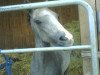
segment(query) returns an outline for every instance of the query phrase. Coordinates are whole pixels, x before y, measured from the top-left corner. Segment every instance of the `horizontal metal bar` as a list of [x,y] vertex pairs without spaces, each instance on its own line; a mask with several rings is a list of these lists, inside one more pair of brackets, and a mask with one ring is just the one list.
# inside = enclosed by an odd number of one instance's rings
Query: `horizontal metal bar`
[[57,51],[66,50],[67,51],[79,49],[77,50],[90,49],[91,49],[91,46],[89,45],[83,45],[81,46],[77,46],[63,47],[51,47],[37,48],[31,48],[17,49],[10,49],[4,50],[0,50],[0,53],[4,54],[7,53],[20,53],[27,52],[31,52],[44,51]]
[[69,5],[76,4],[83,5],[84,6],[85,4],[85,7],[89,5],[84,1],[82,0],[61,0],[59,1],[48,1],[44,2],[32,3],[22,4],[16,5],[2,6],[0,8],[0,12],[11,11],[17,10],[28,9],[36,8],[45,7],[53,7],[60,6]]

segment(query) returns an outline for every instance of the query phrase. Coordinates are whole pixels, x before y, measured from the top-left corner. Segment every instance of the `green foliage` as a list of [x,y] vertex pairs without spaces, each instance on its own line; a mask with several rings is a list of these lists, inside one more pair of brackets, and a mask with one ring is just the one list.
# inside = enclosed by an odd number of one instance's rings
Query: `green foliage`
[[80,44],[80,26],[78,21],[72,21],[74,22],[67,23],[64,25],[66,29],[72,33],[74,38],[74,45],[76,45]]
[[[81,51],[77,50],[78,51],[72,51],[71,56],[71,61],[70,66],[68,70],[69,75],[82,75],[83,71],[82,73],[82,62]],[[78,21],[73,21],[75,22],[67,23],[66,22],[65,28],[69,30],[73,35],[74,39],[74,45],[79,45],[80,43],[80,26]]]
[[[16,54],[16,58],[19,58],[20,60],[20,61],[15,63],[13,66],[13,75],[30,75],[30,69],[31,59],[32,53],[25,53],[23,54]],[[13,56],[15,56],[14,54]]]
[[[23,53],[19,54],[10,54],[7,56],[19,59],[18,61],[14,62],[12,69],[13,69],[12,72],[13,74],[11,75],[30,75],[30,69],[31,59],[32,53]],[[1,70],[0,73],[0,75],[6,75],[4,70]],[[2,56],[1,55],[2,59],[0,61],[4,62],[4,60]]]

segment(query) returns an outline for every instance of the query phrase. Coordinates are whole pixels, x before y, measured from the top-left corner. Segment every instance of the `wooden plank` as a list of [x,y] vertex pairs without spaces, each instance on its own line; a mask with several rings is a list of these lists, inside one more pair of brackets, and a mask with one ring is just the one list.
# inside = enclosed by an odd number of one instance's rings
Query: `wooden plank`
[[[80,25],[81,39],[81,43],[84,44],[89,44],[90,42],[89,36],[90,38],[89,31],[89,27],[88,20],[88,16],[86,12],[83,7],[79,7],[79,15]],[[91,63],[91,59],[86,57],[83,57],[83,75],[92,75],[92,68]],[[92,7],[94,11],[94,15],[96,15],[95,12],[95,0],[86,0]],[[96,21],[96,18],[95,19]]]
[[100,50],[100,0],[96,0],[96,7],[97,11],[96,9],[97,13],[97,20],[98,30],[98,34],[99,46],[99,52]]
[[[83,51],[81,54],[84,59],[84,57],[87,58],[91,58],[91,52],[89,51]],[[98,52],[98,57],[100,60],[100,52]]]
[[[96,0],[96,11],[97,11],[97,24],[99,29],[98,32],[99,31],[98,33],[98,40],[99,40],[99,42],[98,43],[99,45],[98,45],[99,46],[99,51],[100,51],[100,0]],[[99,72],[100,72],[100,66],[99,66]],[[100,60],[99,63],[100,63]],[[100,65],[100,64],[99,64]],[[100,74],[100,73],[99,74]]]
[[[80,24],[81,38],[81,43],[84,44],[89,44],[90,40],[89,42],[90,39],[89,38],[89,26],[88,28],[89,25],[88,20],[88,16],[86,12],[83,7],[79,6],[79,16]],[[92,7],[95,13],[95,0],[86,0]],[[94,15],[95,15],[95,14],[94,13]]]
[[[89,51],[83,51],[81,54],[83,58],[83,72],[85,72],[84,75],[92,75],[92,68],[91,64],[92,66],[91,61],[91,52]],[[100,60],[100,52],[98,52],[98,60]],[[99,69],[99,75],[100,73],[100,67]]]
[[100,0],[96,0],[96,5],[97,11],[100,11]]

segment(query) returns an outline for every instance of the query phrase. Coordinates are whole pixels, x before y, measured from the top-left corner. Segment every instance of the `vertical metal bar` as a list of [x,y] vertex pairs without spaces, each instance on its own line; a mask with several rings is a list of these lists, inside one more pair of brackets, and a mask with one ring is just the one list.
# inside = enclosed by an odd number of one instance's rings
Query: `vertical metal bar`
[[6,71],[7,75],[12,75],[12,68],[13,60],[6,55],[5,54],[6,65],[5,69],[6,67]]

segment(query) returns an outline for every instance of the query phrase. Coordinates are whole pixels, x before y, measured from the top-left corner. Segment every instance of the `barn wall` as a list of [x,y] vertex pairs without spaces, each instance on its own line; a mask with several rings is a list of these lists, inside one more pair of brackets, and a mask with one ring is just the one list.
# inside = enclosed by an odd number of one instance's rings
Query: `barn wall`
[[[34,36],[31,29],[30,25],[28,25],[27,17],[26,15],[26,11],[24,10],[20,11],[6,12],[0,13],[0,48],[6,49],[13,48],[34,47]],[[61,14],[59,16],[63,17],[61,19],[61,21],[64,23],[74,20],[78,20],[78,11],[77,6],[70,6],[66,7],[54,8],[55,11],[59,13],[57,14]],[[5,5],[19,4],[23,3],[24,0],[0,0],[0,6]],[[31,0],[31,2],[36,2],[41,1],[43,0]]]
[[[16,48],[29,47],[33,47],[34,45],[34,40],[32,31],[30,27],[27,22],[27,18],[26,13],[25,11],[14,11],[12,12],[8,12],[0,13],[0,48]],[[23,2],[19,0],[0,0],[1,1],[0,4],[1,5],[9,5],[22,3]]]
[[78,6],[76,5],[69,5],[71,6],[66,6],[56,7],[52,9],[57,12],[59,14],[61,22],[64,24],[68,22],[74,21],[78,21],[79,20],[78,17]]

